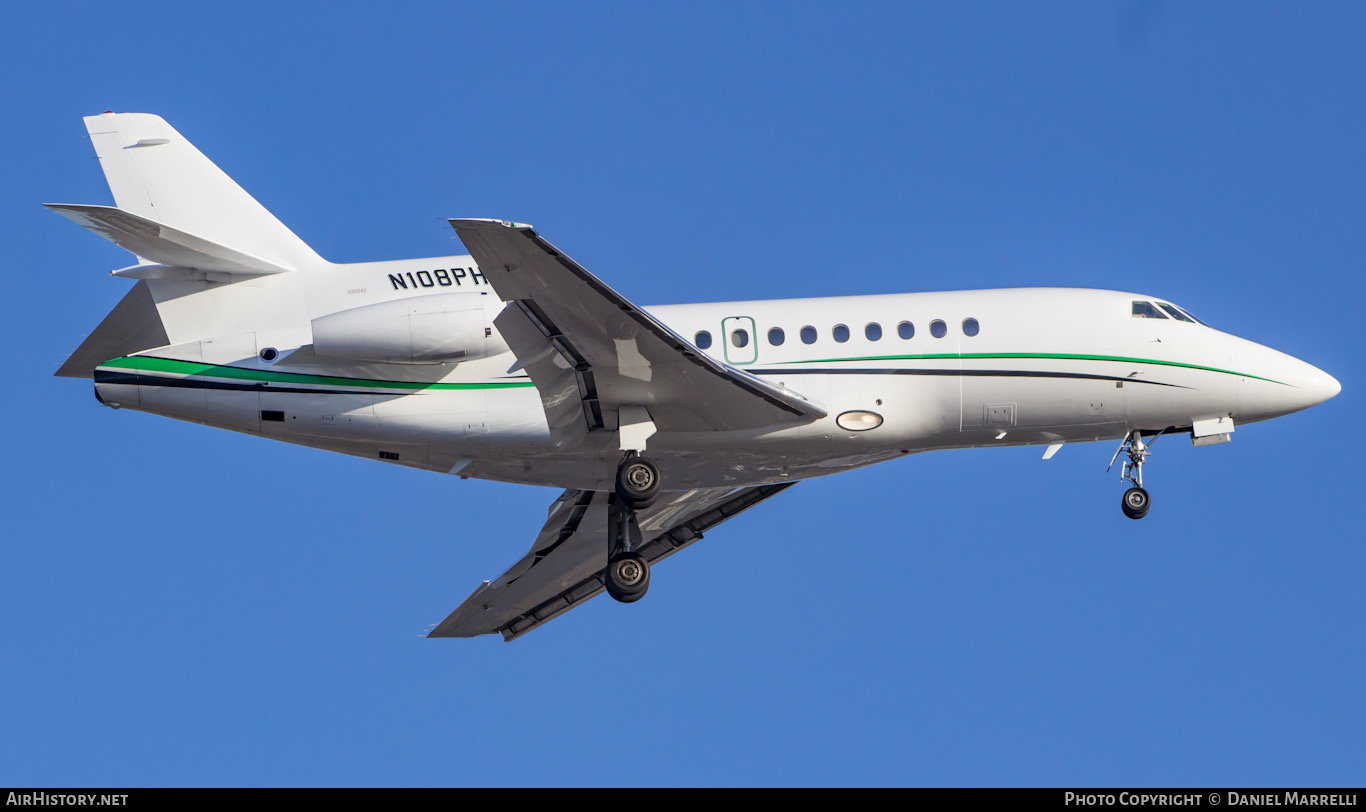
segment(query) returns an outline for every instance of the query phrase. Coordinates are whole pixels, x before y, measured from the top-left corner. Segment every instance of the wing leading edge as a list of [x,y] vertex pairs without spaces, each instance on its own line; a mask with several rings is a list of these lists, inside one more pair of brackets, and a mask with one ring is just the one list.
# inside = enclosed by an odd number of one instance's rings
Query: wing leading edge
[[[528,554],[493,582],[486,581],[427,636],[431,637],[470,637],[498,632],[509,642],[604,591],[602,574],[607,562],[608,493],[567,489],[552,506],[549,517]],[[779,484],[736,489],[708,489],[668,494],[652,507],[637,512],[643,543],[636,549],[651,566],[703,537],[704,532],[796,483]]]
[[824,417],[827,412],[796,393],[712,359],[637,306],[628,301],[526,226],[494,220],[452,219],[451,224],[499,296],[511,303],[494,322],[539,391],[555,443],[564,448],[579,443],[592,431],[618,429],[621,407],[645,407],[657,431],[718,431],[774,428],[805,423]]

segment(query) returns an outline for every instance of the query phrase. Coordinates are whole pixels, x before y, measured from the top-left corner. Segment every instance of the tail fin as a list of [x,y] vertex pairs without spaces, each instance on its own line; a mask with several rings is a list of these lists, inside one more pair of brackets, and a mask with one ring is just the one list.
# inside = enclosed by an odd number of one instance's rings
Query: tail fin
[[285,268],[296,268],[322,262],[319,256],[159,116],[139,113],[107,114],[86,117],[84,121],[119,210]]

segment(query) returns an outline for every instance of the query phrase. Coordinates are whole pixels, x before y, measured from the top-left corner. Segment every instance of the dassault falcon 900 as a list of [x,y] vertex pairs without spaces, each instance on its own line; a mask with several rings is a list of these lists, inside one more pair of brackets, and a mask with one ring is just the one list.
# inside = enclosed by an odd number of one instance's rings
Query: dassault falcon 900
[[1332,376],[1295,358],[1209,327],[1179,305],[1151,295],[1084,289],[1014,289],[638,307],[524,224],[490,219],[450,219],[469,255],[347,264],[324,260],[158,116],[105,113],[84,120],[117,205],[53,205],[49,208],[134,253],[137,263],[111,273],[136,284],[56,374],[93,379],[99,402],[401,465],[465,477],[565,488],[528,553],[496,580],[484,582],[429,635],[462,638],[496,632],[511,640],[602,592],[629,603],[645,595],[652,566],[732,516],[804,480],[928,450],[1038,444],[1049,458],[1065,443],[1118,440],[1125,516],[1142,519],[1151,504],[1141,476],[1154,438],[1183,433],[1197,446],[1228,441],[1236,425],[1270,419],[1324,402],[1341,388]]

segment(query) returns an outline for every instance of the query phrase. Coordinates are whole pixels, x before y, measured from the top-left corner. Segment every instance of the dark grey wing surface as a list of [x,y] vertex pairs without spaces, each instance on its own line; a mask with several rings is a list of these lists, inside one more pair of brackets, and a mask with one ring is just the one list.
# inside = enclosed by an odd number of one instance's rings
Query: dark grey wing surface
[[[432,637],[470,637],[498,632],[509,642],[604,591],[602,573],[607,563],[608,514],[607,493],[567,489],[552,506],[549,517],[528,554],[492,582],[486,581],[427,636]],[[702,538],[703,532],[796,483],[781,484],[733,489],[706,489],[664,494],[654,506],[637,512],[643,543],[637,550],[652,565]]]
[[712,359],[640,308],[628,301],[526,226],[495,220],[450,220],[495,292],[510,304],[494,322],[539,391],[555,443],[562,448],[582,442],[590,431],[616,431],[618,410],[624,406],[644,406],[658,431],[717,431],[779,427],[806,423],[824,417],[825,411],[794,392]]

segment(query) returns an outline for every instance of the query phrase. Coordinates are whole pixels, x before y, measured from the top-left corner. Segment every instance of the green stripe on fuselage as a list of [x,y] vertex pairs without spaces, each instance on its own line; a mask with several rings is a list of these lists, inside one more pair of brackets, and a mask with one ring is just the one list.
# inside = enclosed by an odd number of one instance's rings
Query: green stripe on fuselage
[[101,368],[154,372],[188,376],[260,382],[339,386],[373,389],[444,390],[504,389],[534,387],[530,380],[499,382],[455,383],[442,383],[415,381],[390,381],[252,369],[146,356],[126,356],[109,360],[100,365]]
[[889,355],[774,362],[778,364],[798,364],[909,360],[979,360],[1034,359],[1096,361],[1132,363],[1194,369],[1232,375],[1286,385],[1282,382],[1244,373],[1188,363],[1118,356],[1054,353],[940,353],[934,354]]

